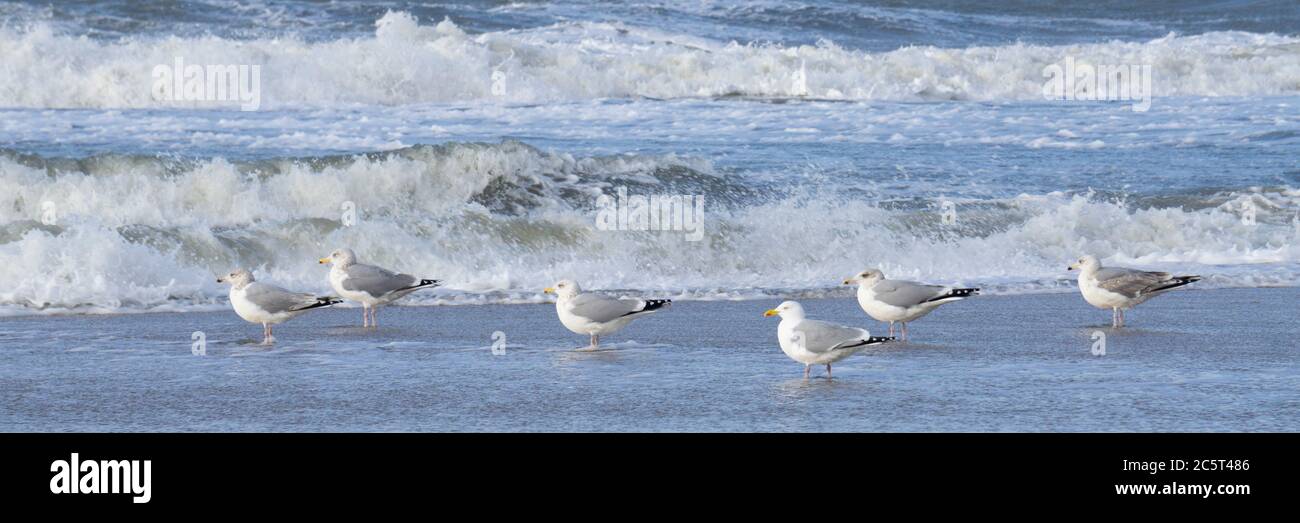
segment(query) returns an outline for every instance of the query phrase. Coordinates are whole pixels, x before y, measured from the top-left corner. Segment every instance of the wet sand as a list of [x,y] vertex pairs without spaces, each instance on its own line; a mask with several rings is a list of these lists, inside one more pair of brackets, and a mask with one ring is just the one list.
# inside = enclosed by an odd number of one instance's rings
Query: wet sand
[[[261,327],[243,322],[232,311],[0,318],[0,431],[1295,431],[1300,429],[1300,323],[1295,320],[1300,288],[1183,290],[1159,297],[1130,312],[1126,329],[1109,328],[1110,312],[1089,307],[1074,293],[979,297],[945,306],[909,327],[912,340],[861,353],[835,365],[833,381],[816,368],[810,381],[775,345],[776,319],[761,316],[779,300],[681,302],[604,340],[600,352],[573,351],[587,339],[566,331],[556,320],[553,305],[501,305],[385,308],[379,329],[361,329],[359,308],[334,308],[311,313],[276,328],[276,345],[259,347]],[[851,299],[804,300],[810,317],[861,326],[883,335],[885,326],[867,318]],[[205,334],[205,356],[193,355],[193,332]],[[505,334],[505,354],[492,354],[493,332]],[[1106,335],[1105,355],[1093,355],[1095,331]]]

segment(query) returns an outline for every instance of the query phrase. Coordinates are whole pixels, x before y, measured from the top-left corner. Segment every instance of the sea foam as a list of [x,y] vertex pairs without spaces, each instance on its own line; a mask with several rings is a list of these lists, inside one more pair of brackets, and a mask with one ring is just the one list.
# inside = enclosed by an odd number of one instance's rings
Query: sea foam
[[[1289,210],[1300,206],[1300,190],[1286,186],[1208,194],[1162,195],[1155,201],[1066,192],[960,200],[961,220],[948,224],[939,209],[908,202],[835,197],[834,192],[793,182],[743,182],[703,160],[673,155],[574,156],[510,142],[411,147],[389,152],[294,159],[232,161],[219,158],[183,161],[139,156],[103,156],[71,161],[0,153],[0,307],[8,312],[115,311],[210,307],[221,302],[225,291],[212,277],[239,265],[255,270],[260,278],[307,291],[327,292],[325,270],[315,260],[340,246],[350,247],[371,263],[447,281],[445,289],[412,297],[411,303],[536,302],[538,289],[564,277],[580,278],[591,288],[656,290],[691,299],[727,299],[782,295],[848,295],[839,280],[872,265],[892,276],[985,287],[993,294],[1072,290],[1065,264],[1085,252],[1119,263],[1199,272],[1207,277],[1200,287],[1300,284],[1300,228]],[[682,231],[603,231],[596,228],[597,198],[622,188],[634,194],[705,194],[704,239],[692,242]],[[1257,212],[1252,221],[1244,221],[1240,211],[1248,201]],[[54,219],[44,221],[45,202],[53,203]],[[349,208],[357,212],[350,226],[342,217]]]
[[1300,37],[1240,32],[1213,32],[1190,36],[1174,35],[1147,41],[1118,41],[1058,46],[1019,44],[960,48],[918,46],[880,52],[847,49],[825,40],[816,45],[739,44],[607,22],[568,22],[540,28],[469,34],[450,20],[423,24],[405,12],[389,12],[377,21],[373,36],[308,42],[295,37],[242,39],[216,37],[131,37],[113,41],[95,40],[61,33],[38,21],[22,27],[0,27],[0,51],[6,71],[0,78],[0,106],[32,108],[132,108],[223,107],[222,103],[155,100],[151,94],[153,68],[182,56],[187,64],[262,66],[262,109],[461,102],[537,103],[607,98],[806,97],[839,100],[931,101],[936,100],[1043,100],[1044,69],[1072,57],[1077,63],[1151,65],[1153,97],[1290,95],[1300,92]]

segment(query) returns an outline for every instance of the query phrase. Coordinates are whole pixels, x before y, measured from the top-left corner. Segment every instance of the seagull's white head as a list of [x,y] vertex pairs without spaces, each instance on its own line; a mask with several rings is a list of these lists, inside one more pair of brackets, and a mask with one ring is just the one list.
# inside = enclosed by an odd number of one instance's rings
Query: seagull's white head
[[785,301],[775,308],[765,312],[763,317],[768,317],[778,315],[784,320],[802,320],[805,316],[804,310],[798,302],[792,301]]
[[1086,255],[1081,257],[1069,266],[1066,270],[1081,270],[1086,273],[1091,273],[1101,268],[1101,265],[1099,261],[1096,257],[1090,255]]
[[356,258],[355,254],[351,249],[345,248],[341,248],[332,252],[329,256],[318,260],[319,264],[331,263],[337,267],[346,267],[356,263]]
[[544,293],[553,293],[562,298],[572,298],[581,292],[581,289],[575,281],[566,279],[556,283],[551,287],[544,289]]
[[883,272],[877,269],[867,269],[843,281],[844,285],[856,284],[870,286],[884,279],[884,275]]
[[235,288],[241,288],[255,281],[253,274],[249,271],[242,268],[238,268],[223,276],[217,278],[217,283],[226,283],[230,284]]

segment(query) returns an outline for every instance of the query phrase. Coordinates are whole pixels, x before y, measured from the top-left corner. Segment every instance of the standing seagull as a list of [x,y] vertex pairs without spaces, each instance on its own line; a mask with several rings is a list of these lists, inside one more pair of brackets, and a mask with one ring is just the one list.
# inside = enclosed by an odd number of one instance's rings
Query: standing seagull
[[351,249],[344,248],[336,250],[328,257],[319,259],[319,264],[332,263],[329,280],[333,289],[344,298],[362,303],[363,307],[363,327],[377,327],[377,308],[405,296],[418,289],[436,287],[441,280],[429,279],[420,279],[407,274],[399,274],[376,266],[357,263],[356,256]]
[[868,331],[864,329],[842,326],[822,321],[806,319],[804,310],[800,304],[794,301],[785,301],[776,308],[765,312],[764,317],[779,315],[781,319],[777,332],[779,344],[783,352],[792,359],[805,365],[804,377],[809,378],[811,364],[822,364],[826,366],[828,380],[832,377],[832,364],[857,352],[867,346],[891,341],[893,337],[871,337]]
[[218,283],[229,283],[231,287],[229,298],[235,312],[243,319],[252,323],[261,323],[264,328],[264,339],[261,345],[271,345],[274,341],[271,326],[288,320],[308,310],[328,306],[343,301],[331,296],[319,296],[303,293],[294,293],[273,285],[257,282],[251,272],[244,269],[236,269],[227,275],[216,279]]
[[643,299],[629,298],[617,299],[595,293],[583,293],[579,285],[571,280],[561,280],[552,287],[545,288],[544,293],[555,293],[558,297],[556,303],[557,314],[562,324],[572,332],[590,335],[590,344],[587,348],[593,350],[598,348],[599,335],[611,334],[620,330],[636,318],[653,313],[664,307],[671,306],[671,299]]
[[1156,295],[1172,289],[1184,286],[1201,279],[1201,276],[1173,276],[1169,273],[1137,270],[1117,267],[1103,268],[1095,256],[1085,255],[1069,266],[1067,270],[1081,269],[1078,278],[1079,287],[1085,301],[1097,308],[1112,309],[1112,328],[1124,327],[1124,310],[1132,308]]
[[963,299],[978,294],[979,288],[957,288],[924,284],[908,281],[885,279],[883,272],[877,269],[869,269],[843,281],[845,285],[858,284],[857,298],[860,306],[868,315],[877,320],[889,322],[889,335],[894,335],[894,322],[901,322],[901,339],[905,341],[907,337],[907,323],[921,318],[942,304]]

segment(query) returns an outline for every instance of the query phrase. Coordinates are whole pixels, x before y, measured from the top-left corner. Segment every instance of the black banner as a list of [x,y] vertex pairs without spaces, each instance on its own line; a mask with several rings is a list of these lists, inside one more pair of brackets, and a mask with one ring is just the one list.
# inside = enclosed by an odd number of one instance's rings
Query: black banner
[[2,493],[6,505],[101,508],[143,511],[199,506],[219,499],[223,507],[292,506],[311,500],[329,500],[330,506],[424,504],[433,500],[492,503],[575,495],[618,499],[670,494],[672,502],[715,502],[718,490],[822,499],[867,495],[881,503],[944,500],[1015,500],[1177,508],[1246,507],[1279,503],[1293,495],[1297,436],[1290,434],[811,434],[665,435],[621,434],[7,434],[0,446],[6,466]]

